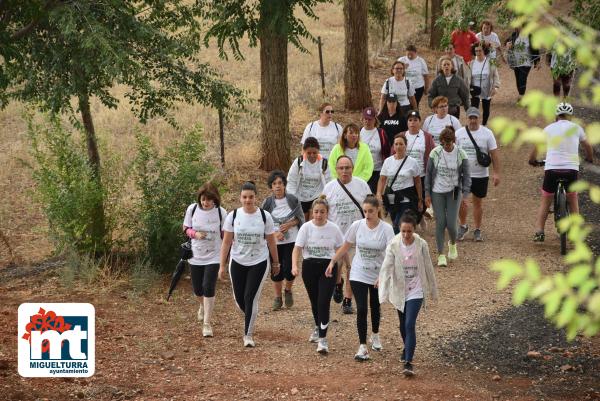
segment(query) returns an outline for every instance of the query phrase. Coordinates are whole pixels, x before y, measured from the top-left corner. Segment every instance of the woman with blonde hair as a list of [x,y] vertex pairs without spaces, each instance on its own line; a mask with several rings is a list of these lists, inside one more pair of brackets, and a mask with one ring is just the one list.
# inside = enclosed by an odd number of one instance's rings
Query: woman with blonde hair
[[332,179],[337,179],[338,175],[336,171],[337,160],[343,155],[347,156],[352,160],[353,166],[353,175],[362,179],[368,182],[373,172],[374,165],[372,155],[369,146],[360,140],[360,130],[358,126],[354,124],[348,124],[344,129],[339,141],[333,148],[328,159],[330,174]]

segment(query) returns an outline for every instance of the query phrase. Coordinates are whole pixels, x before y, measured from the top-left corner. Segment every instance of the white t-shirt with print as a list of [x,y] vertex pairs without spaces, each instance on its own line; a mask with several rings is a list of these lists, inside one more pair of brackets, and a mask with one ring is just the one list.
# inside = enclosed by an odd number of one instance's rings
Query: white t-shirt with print
[[[480,178],[489,177],[489,167],[482,167],[477,161],[475,147],[469,137],[465,127],[463,127],[456,132],[456,144],[464,150],[468,157],[471,177],[476,178]],[[471,131],[472,136],[482,152],[489,154],[491,150],[497,149],[497,144],[493,132],[485,126],[480,126],[477,131]]]
[[[183,225],[207,234],[203,240],[191,239],[193,258],[188,260],[189,264],[202,266],[212,264],[220,264],[220,252],[222,243],[221,232],[227,213],[225,209],[221,207],[220,208],[214,207],[209,210],[205,210],[199,205],[193,203],[187,207],[184,219]],[[195,205],[196,207],[193,217],[192,212]],[[221,218],[219,218],[219,210],[221,213]]]
[[417,161],[419,168],[420,173],[418,174],[422,177],[425,176],[425,172],[424,159],[426,147],[425,134],[422,130],[418,130],[420,131],[415,135],[411,134],[407,131],[406,135],[407,141],[407,154]]
[[[275,231],[279,231],[280,224],[284,223],[294,218],[291,208],[290,208],[286,198],[280,199],[275,198],[275,208],[272,210],[271,215],[273,219]],[[284,239],[281,241],[277,241],[278,244],[286,244],[295,242],[296,237],[298,232],[298,226],[296,225],[288,229],[288,230],[284,235]]]
[[490,48],[489,57],[492,59],[496,59],[497,55],[496,50],[496,48],[502,45],[498,36],[495,32],[491,32],[490,35],[484,35],[483,32],[480,32],[476,34],[476,36],[479,40],[480,41],[486,41],[486,42],[495,44],[495,46],[490,46]]
[[324,157],[328,158],[333,147],[338,143],[341,136],[343,128],[338,124],[334,122],[330,122],[327,127],[322,127],[318,120],[310,123],[306,126],[301,139],[301,144],[303,144],[308,137],[314,137],[318,140],[320,147],[320,152]]
[[323,159],[319,159],[313,164],[307,159],[302,160],[298,167],[298,159],[294,159],[287,176],[288,185],[285,190],[294,195],[302,202],[307,202],[316,199],[322,192],[325,184],[331,179],[326,160],[325,163],[326,169],[323,174]]
[[385,81],[382,87],[381,92],[383,94],[388,94],[387,83],[389,83],[389,93],[394,93],[397,95],[398,101],[401,106],[406,106],[410,105],[409,97],[415,95],[415,89],[413,85],[409,84],[407,90],[406,77],[399,81],[398,82],[394,76],[392,76]]
[[422,299],[424,296],[423,290],[420,278],[418,274],[417,255],[416,256],[417,248],[415,242],[407,246],[402,239],[401,241],[400,248],[400,254],[402,258],[402,264],[404,272],[405,290],[405,301],[416,299]]
[[322,226],[318,226],[311,220],[300,227],[296,240],[295,245],[302,248],[302,253],[303,259],[309,259],[313,258],[324,259],[332,259],[337,249],[341,247],[343,243],[343,235],[340,229],[335,223],[328,221]]
[[376,128],[368,131],[363,127],[360,132],[361,142],[366,143],[369,147],[372,157],[374,166],[373,171],[380,171],[382,167],[383,161],[381,150],[381,138],[380,140],[378,129]]
[[425,119],[422,126],[423,130],[429,133],[433,136],[434,142],[436,146],[440,144],[439,138],[442,131],[446,126],[452,126],[456,131],[462,127],[460,121],[455,117],[449,114],[448,114],[443,118],[440,119],[437,114],[433,114]]
[[545,170],[556,169],[575,170],[579,170],[579,143],[587,139],[582,127],[568,120],[559,120],[543,128],[547,136],[547,146],[548,148],[546,156]]
[[436,193],[447,193],[454,190],[454,189],[458,184],[458,146],[455,146],[451,152],[446,152],[443,148],[440,154],[439,158],[436,162],[437,173],[434,179],[432,191]]
[[[418,163],[414,158],[407,156],[407,160],[404,164],[392,186],[393,192],[414,186],[414,177],[420,177],[420,169]],[[391,156],[385,159],[380,175],[388,177],[386,185],[389,186],[404,159],[396,159],[395,156]]]
[[[344,234],[353,222],[363,218],[362,213],[339,184],[337,179],[328,183],[325,187],[323,192],[329,204],[329,219],[337,225]],[[367,183],[359,177],[352,177],[351,181],[345,185],[348,190],[353,196],[361,208],[364,201],[367,195],[372,193]]]
[[362,219],[353,223],[345,235],[345,241],[356,245],[356,251],[351,263],[350,280],[372,285],[377,281],[380,269],[384,260],[386,247],[395,235],[392,226],[381,219],[375,229],[370,229],[367,225],[366,219]]
[[274,233],[274,224],[270,213],[265,211],[266,223],[263,223],[261,212],[258,208],[253,214],[247,214],[242,208],[238,208],[236,213],[235,224],[235,228],[233,225],[233,212],[230,212],[225,220],[224,231],[230,232],[234,233],[233,243],[231,251],[231,258],[241,265],[248,266],[252,266],[262,262],[268,258],[269,252],[265,236]]
[[407,56],[403,56],[396,60],[402,62],[407,66],[405,74],[408,79],[415,89],[418,88],[424,87],[425,84],[423,76],[429,74],[427,64],[424,59],[418,56],[411,60]]

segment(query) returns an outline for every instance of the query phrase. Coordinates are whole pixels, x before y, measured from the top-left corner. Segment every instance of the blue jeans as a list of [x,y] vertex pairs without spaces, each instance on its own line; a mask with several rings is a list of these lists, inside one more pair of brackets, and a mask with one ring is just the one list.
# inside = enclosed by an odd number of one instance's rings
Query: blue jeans
[[422,305],[423,299],[413,299],[405,302],[404,312],[398,311],[400,326],[401,337],[402,337],[404,344],[404,352],[401,358],[407,362],[412,362],[413,357],[416,346],[416,320],[419,312]]
[[409,202],[404,202],[406,203],[401,203],[397,206],[393,206],[391,209],[390,213],[392,222],[392,226],[395,234],[399,234],[399,230],[400,220],[403,214],[406,210],[411,209],[411,205],[413,205]]

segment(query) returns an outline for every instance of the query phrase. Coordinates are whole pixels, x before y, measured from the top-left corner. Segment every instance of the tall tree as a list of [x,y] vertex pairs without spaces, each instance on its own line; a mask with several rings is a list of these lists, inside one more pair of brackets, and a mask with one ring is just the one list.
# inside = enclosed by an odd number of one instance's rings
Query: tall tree
[[443,0],[431,0],[431,25],[430,44],[430,48],[435,49],[439,48],[441,44],[443,33],[443,27],[437,25],[438,18],[442,16],[443,12],[442,7]]
[[[206,64],[199,63],[196,58],[201,40],[198,8],[183,0],[105,0],[100,2],[95,0],[62,1],[56,0],[36,0],[25,2],[17,0],[2,0],[0,4],[0,56],[5,60],[0,67],[0,106],[4,108],[11,98],[33,103],[43,110],[55,113],[80,113],[88,150],[89,162],[101,187],[101,163],[89,101],[95,96],[105,107],[116,108],[119,101],[109,90],[116,84],[122,84],[129,88],[125,95],[133,112],[144,122],[158,115],[176,124],[169,111],[176,101],[199,102],[207,105],[224,106],[230,103],[230,98],[240,98],[243,93],[221,80],[218,74]],[[90,234],[97,242],[98,252],[103,250],[107,240],[103,203],[101,199],[95,208],[97,212],[89,228]],[[76,98],[77,109],[73,111],[71,98]]]
[[289,103],[288,104],[287,50],[289,41],[301,51],[306,51],[301,42],[302,38],[314,40],[301,20],[294,15],[295,8],[299,6],[307,17],[317,19],[312,9],[319,3],[324,3],[330,0],[196,0],[203,10],[203,17],[211,23],[205,37],[205,42],[207,46],[211,38],[216,38],[222,57],[227,58],[226,44],[228,44],[236,58],[244,58],[238,41],[247,35],[251,46],[260,44],[261,92],[260,102],[261,116],[261,145],[262,151],[260,166],[263,170],[288,169],[290,162]]
[[345,64],[344,79],[345,95],[344,104],[346,109],[353,110],[359,110],[372,105],[372,99],[369,80],[368,47],[368,0],[344,0],[343,8],[345,24]]

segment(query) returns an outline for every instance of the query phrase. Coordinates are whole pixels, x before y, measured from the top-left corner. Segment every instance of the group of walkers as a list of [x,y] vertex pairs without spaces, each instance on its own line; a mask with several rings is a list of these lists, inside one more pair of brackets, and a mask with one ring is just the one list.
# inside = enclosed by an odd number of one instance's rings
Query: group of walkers
[[[192,241],[193,257],[190,261],[194,293],[201,299],[197,318],[202,322],[204,337],[213,337],[211,322],[217,277],[223,279],[228,271],[236,304],[244,314],[244,347],[255,347],[254,334],[260,296],[267,276],[271,277],[274,292],[273,311],[294,305],[293,283],[300,274],[310,302],[314,325],[308,337],[319,353],[327,354],[331,299],[342,304],[343,313],[352,314],[355,299],[359,347],[354,359],[362,361],[370,358],[367,342],[369,310],[371,317],[370,349],[378,351],[383,347],[379,333],[381,303],[390,302],[398,312],[400,332],[404,345],[401,357],[407,377],[414,374],[412,362],[416,345],[416,320],[424,299],[437,297],[436,277],[427,242],[415,232],[426,227],[426,219],[435,218],[435,237],[438,268],[458,258],[457,241],[464,240],[472,228],[474,241],[482,241],[483,200],[487,195],[490,178],[494,187],[500,183],[500,159],[494,134],[486,125],[490,110],[490,102],[500,85],[496,64],[488,59],[500,54],[500,44],[489,23],[484,22],[484,29],[471,46],[473,59],[456,54],[455,50],[466,48],[465,38],[458,38],[439,62],[439,75],[429,80],[427,65],[412,45],[407,48],[407,54],[392,65],[391,76],[382,85],[379,111],[369,106],[362,111],[361,126],[351,123],[344,127],[333,121],[334,109],[330,102],[319,106],[319,118],[306,126],[301,139],[302,154],[293,160],[288,172],[273,170],[266,181],[271,193],[258,208],[256,184],[249,181],[241,185],[240,206],[228,213],[222,207],[217,189],[208,182],[199,189],[197,201],[188,207],[183,224],[185,233]],[[422,122],[418,106],[423,96],[428,97],[433,113]],[[463,127],[458,119],[461,106],[466,110],[467,124]],[[473,228],[467,224],[470,196],[473,210]],[[382,219],[382,211],[389,213],[391,225]],[[521,40],[518,34],[510,39],[514,46]],[[478,107],[483,104],[483,120]]]

